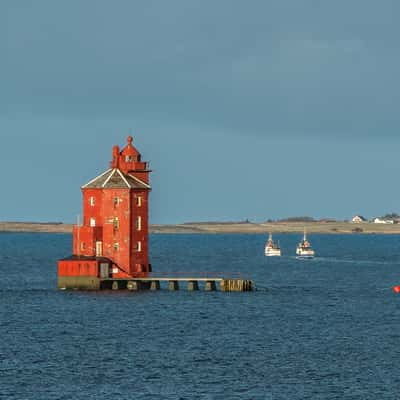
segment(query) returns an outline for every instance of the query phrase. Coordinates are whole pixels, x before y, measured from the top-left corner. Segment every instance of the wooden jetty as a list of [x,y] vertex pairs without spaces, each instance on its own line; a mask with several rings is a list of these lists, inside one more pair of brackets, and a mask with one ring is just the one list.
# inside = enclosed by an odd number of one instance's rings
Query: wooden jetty
[[145,277],[121,279],[122,278],[115,279],[111,278],[101,279],[100,285],[100,289],[122,290],[126,289],[132,291],[147,290],[156,291],[161,289],[162,282],[167,285],[168,290],[173,291],[180,290],[182,285],[189,291],[196,291],[201,289],[202,287],[204,291],[214,291],[218,290],[225,292],[240,292],[251,291],[254,289],[254,285],[253,281],[246,279],[240,279],[236,278],[230,279],[226,279],[222,277],[216,277],[212,278],[208,277]]
[[164,288],[170,291],[176,291],[183,288],[189,291],[195,291],[202,290],[211,292],[219,290],[225,292],[244,292],[254,290],[254,281],[240,277],[209,276],[194,275],[180,276],[179,274],[157,275],[150,274],[152,276],[147,276],[123,278],[117,278],[107,277],[109,278],[90,277],[90,282],[86,285],[82,286],[82,282],[74,284],[73,280],[64,281],[60,280],[58,285],[60,289],[106,290],[119,290],[140,291],[144,290],[157,291]]

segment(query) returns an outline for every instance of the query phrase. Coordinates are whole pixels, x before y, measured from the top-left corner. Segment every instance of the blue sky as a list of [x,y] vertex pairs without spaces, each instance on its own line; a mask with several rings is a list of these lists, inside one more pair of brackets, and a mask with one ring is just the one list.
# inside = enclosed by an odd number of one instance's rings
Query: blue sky
[[152,175],[151,223],[170,223],[201,220],[262,220],[299,215],[345,218],[357,213],[372,216],[399,210],[400,189],[397,183],[400,115],[398,111],[400,56],[398,49],[400,3],[393,1],[348,0],[344,1],[198,1],[68,0],[1,0],[0,5],[0,160],[3,187],[0,199],[0,220],[73,221],[81,211],[80,186],[107,168],[113,144],[123,145],[128,134],[134,135],[134,142],[154,171]]

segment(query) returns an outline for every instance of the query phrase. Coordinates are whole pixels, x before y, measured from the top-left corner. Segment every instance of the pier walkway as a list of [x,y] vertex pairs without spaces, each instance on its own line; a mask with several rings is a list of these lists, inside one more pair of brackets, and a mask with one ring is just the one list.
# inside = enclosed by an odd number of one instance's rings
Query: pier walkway
[[169,291],[179,290],[181,284],[185,284],[187,290],[193,291],[202,289],[206,291],[216,291],[218,286],[220,291],[228,292],[235,291],[243,292],[244,291],[251,291],[255,288],[253,281],[242,277],[240,273],[229,273],[229,277],[226,272],[223,274],[202,272],[204,273],[194,272],[190,273],[186,272],[168,273],[146,274],[148,276],[128,278],[102,278],[100,284],[101,289],[110,289],[114,290],[127,289],[132,291],[147,290],[160,290],[162,283],[166,283]]

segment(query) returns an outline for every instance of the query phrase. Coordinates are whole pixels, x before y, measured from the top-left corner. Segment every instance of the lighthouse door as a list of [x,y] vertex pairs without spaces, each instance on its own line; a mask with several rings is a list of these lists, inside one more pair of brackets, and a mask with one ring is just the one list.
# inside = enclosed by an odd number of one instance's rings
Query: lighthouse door
[[96,244],[96,255],[97,257],[101,257],[102,255],[102,243],[101,241],[97,241]]
[[110,268],[108,263],[100,263],[100,278],[108,278],[109,276],[109,270]]

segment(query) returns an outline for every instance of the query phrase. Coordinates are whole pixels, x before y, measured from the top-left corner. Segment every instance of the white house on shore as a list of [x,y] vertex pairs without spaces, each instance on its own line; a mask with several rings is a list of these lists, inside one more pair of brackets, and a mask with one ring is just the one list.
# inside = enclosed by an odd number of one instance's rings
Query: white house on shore
[[394,224],[394,220],[390,219],[382,219],[377,217],[377,218],[374,219],[373,222],[379,224]]
[[358,223],[367,222],[367,219],[360,215],[357,215],[352,218],[351,222],[356,223]]

